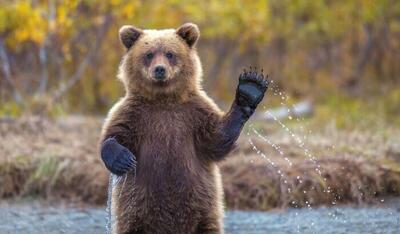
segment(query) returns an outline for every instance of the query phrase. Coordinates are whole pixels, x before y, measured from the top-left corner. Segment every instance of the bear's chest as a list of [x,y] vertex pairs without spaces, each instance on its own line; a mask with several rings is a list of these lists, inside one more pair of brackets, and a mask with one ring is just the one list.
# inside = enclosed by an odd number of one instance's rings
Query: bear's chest
[[137,123],[140,134],[138,143],[137,156],[138,163],[137,167],[138,179],[146,181],[146,184],[154,184],[159,187],[162,182],[174,183],[179,181],[185,183],[186,179],[191,180],[190,178],[202,170],[202,165],[196,155],[193,137],[194,131],[193,121],[190,120],[192,113],[186,109],[181,107],[165,107],[161,108],[152,107],[145,110]]
[[189,109],[182,106],[168,106],[164,107],[158,106],[152,106],[144,109],[137,124],[137,128],[140,135],[139,142],[139,148],[145,148],[150,147],[157,151],[159,147],[164,152],[169,152],[173,153],[177,147],[181,147],[184,143],[188,144],[192,141],[193,129],[191,118],[191,114]]

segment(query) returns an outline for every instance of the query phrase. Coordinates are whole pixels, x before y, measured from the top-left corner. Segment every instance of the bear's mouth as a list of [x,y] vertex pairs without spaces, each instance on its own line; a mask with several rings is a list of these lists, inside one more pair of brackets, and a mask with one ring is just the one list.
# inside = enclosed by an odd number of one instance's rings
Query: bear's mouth
[[170,82],[170,80],[169,79],[159,80],[153,79],[153,83],[158,86],[162,86],[160,87],[167,86]]

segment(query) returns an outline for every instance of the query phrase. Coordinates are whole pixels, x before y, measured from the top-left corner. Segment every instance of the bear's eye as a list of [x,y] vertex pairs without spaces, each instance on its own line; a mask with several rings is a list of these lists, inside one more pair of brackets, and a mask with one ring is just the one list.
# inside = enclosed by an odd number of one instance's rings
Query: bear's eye
[[149,60],[151,60],[153,58],[154,54],[150,52],[146,54],[146,58]]
[[167,51],[166,56],[168,59],[172,59],[173,57],[173,53],[172,52],[168,52]]

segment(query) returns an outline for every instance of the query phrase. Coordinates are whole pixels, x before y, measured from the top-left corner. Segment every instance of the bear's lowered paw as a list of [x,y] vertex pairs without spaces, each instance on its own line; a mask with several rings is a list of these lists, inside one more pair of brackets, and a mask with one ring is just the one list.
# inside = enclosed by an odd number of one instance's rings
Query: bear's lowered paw
[[118,143],[115,138],[109,138],[103,142],[101,149],[101,156],[104,163],[107,169],[112,173],[116,175],[120,176],[132,170],[136,170],[136,158],[130,151],[130,150],[123,146]]
[[263,98],[269,84],[266,76],[265,78],[263,72],[259,73],[256,68],[250,67],[249,71],[244,70],[239,77],[239,82],[236,93],[236,103],[250,116],[254,111]]

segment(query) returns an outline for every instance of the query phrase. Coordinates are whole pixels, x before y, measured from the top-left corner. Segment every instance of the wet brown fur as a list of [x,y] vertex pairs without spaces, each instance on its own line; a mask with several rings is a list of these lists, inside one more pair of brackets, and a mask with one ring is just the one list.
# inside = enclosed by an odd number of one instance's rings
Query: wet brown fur
[[[216,162],[228,154],[233,146],[221,146],[217,144],[218,130],[225,119],[222,113],[211,99],[202,91],[200,86],[201,66],[195,48],[188,44],[172,30],[162,31],[147,31],[152,35],[148,36],[145,29],[144,32],[126,54],[121,64],[119,77],[125,85],[126,95],[110,110],[102,132],[102,141],[110,137],[115,137],[119,143],[126,147],[137,157],[137,172],[135,177],[130,171],[112,191],[112,214],[115,221],[113,227],[114,233],[223,233],[223,197],[220,173]],[[157,86],[143,75],[141,57],[149,48],[158,43],[160,47],[165,46],[177,53],[177,67],[172,68],[173,81],[166,86]]]

